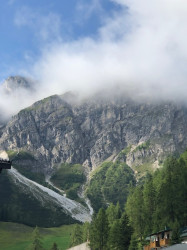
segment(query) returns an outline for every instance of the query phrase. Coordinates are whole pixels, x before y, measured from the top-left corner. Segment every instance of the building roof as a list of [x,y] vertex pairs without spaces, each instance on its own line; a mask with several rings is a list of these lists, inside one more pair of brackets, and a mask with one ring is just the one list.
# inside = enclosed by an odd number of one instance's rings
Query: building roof
[[171,229],[166,227],[165,229],[158,232],[156,232],[149,235],[151,236],[155,235],[165,232],[173,231]]

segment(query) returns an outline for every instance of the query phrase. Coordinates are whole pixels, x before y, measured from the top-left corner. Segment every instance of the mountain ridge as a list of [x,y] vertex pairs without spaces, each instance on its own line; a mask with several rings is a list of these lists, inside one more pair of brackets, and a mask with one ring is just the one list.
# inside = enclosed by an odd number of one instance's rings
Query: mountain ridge
[[2,135],[0,139],[0,146],[2,150],[24,150],[30,152],[35,155],[36,159],[42,162],[44,171],[48,170],[61,163],[79,163],[90,169],[94,169],[107,159],[113,156],[113,160],[123,150],[128,147],[132,147],[124,159],[131,167],[134,165],[142,165],[146,159],[150,158],[150,163],[160,162],[167,156],[174,153],[180,153],[184,151],[187,146],[187,130],[185,126],[187,119],[187,107],[166,102],[161,104],[156,104],[138,103],[124,99],[105,100],[105,99],[92,97],[92,99],[83,100],[82,102],[71,102],[63,99],[63,96],[54,95],[38,101],[29,107],[20,111],[18,114],[13,117],[2,131]]

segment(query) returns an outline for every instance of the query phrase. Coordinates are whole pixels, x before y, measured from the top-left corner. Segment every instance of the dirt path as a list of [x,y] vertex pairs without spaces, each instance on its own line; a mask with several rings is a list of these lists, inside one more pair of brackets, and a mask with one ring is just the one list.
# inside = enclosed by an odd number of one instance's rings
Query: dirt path
[[90,250],[90,246],[89,248],[87,241],[86,243],[84,243],[80,245],[67,249],[68,250]]

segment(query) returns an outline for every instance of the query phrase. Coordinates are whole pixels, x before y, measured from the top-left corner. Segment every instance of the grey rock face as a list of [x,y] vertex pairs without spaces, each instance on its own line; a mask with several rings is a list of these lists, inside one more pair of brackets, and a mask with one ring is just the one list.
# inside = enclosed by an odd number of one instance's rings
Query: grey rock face
[[3,82],[2,87],[4,91],[8,94],[9,94],[16,91],[21,89],[26,90],[32,91],[35,89],[33,88],[34,82],[32,80],[24,77],[18,76],[11,76],[9,77]]
[[0,148],[7,150],[14,150],[21,149],[31,152],[41,163],[41,167],[46,171],[62,162],[75,163],[79,163],[94,168],[107,159],[114,159],[121,151],[127,147],[131,147],[124,160],[130,165],[141,165],[146,160],[153,162],[162,160],[168,155],[174,153],[179,153],[185,150],[187,146],[187,108],[181,105],[176,105],[172,103],[153,104],[137,103],[130,100],[124,97],[109,99],[95,96],[80,102],[75,101],[76,98],[56,95],[44,99],[21,111],[15,116],[12,119],[3,130],[0,140]]

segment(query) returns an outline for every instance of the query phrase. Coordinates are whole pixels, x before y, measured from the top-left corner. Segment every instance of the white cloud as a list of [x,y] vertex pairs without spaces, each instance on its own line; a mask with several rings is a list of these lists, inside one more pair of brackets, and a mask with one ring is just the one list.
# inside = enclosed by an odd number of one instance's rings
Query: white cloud
[[79,21],[83,22],[86,18],[86,20],[90,18],[94,13],[98,13],[98,12],[102,13],[103,10],[100,0],[92,0],[88,2],[88,0],[85,4],[85,1],[81,0],[83,1],[78,1],[76,8],[80,13],[81,17],[81,20],[79,17]]
[[47,42],[52,40],[53,39],[57,40],[60,39],[61,19],[59,15],[55,13],[50,12],[46,15],[42,15],[39,13],[26,6],[22,6],[17,12],[15,16],[14,22],[16,26],[21,27],[25,26],[32,30],[33,33],[34,31],[34,34],[38,39],[39,40]]
[[185,0],[115,0],[116,3],[121,4],[122,10],[106,20],[104,26],[99,29],[100,37],[96,40],[86,38],[66,44],[62,43],[54,45],[50,50],[44,50],[41,59],[36,63],[34,68],[38,75],[42,80],[46,88],[53,93],[57,93],[72,89],[83,91],[85,90],[89,91],[104,86],[109,86],[117,83],[123,85],[125,88],[132,89],[142,96],[153,95],[157,97],[163,96],[163,98],[186,98],[187,92],[187,73],[186,69],[187,65],[187,39],[186,35],[187,31],[187,4]]
[[[54,42],[52,46],[47,46],[42,49],[43,52],[41,57],[34,65],[31,71],[36,78],[41,80],[41,84],[38,88],[38,98],[53,94],[59,94],[69,90],[77,90],[85,93],[112,86],[116,84],[120,85],[134,97],[170,99],[185,101],[187,100],[187,27],[187,0],[112,0],[117,4],[121,4],[121,9],[112,16],[105,19],[104,25],[97,31],[99,35],[97,39],[85,38],[67,43],[61,42]],[[24,17],[17,24],[26,23]],[[31,14],[27,22],[34,18]],[[52,32],[49,28],[46,37]],[[49,22],[44,23],[48,26]]]

